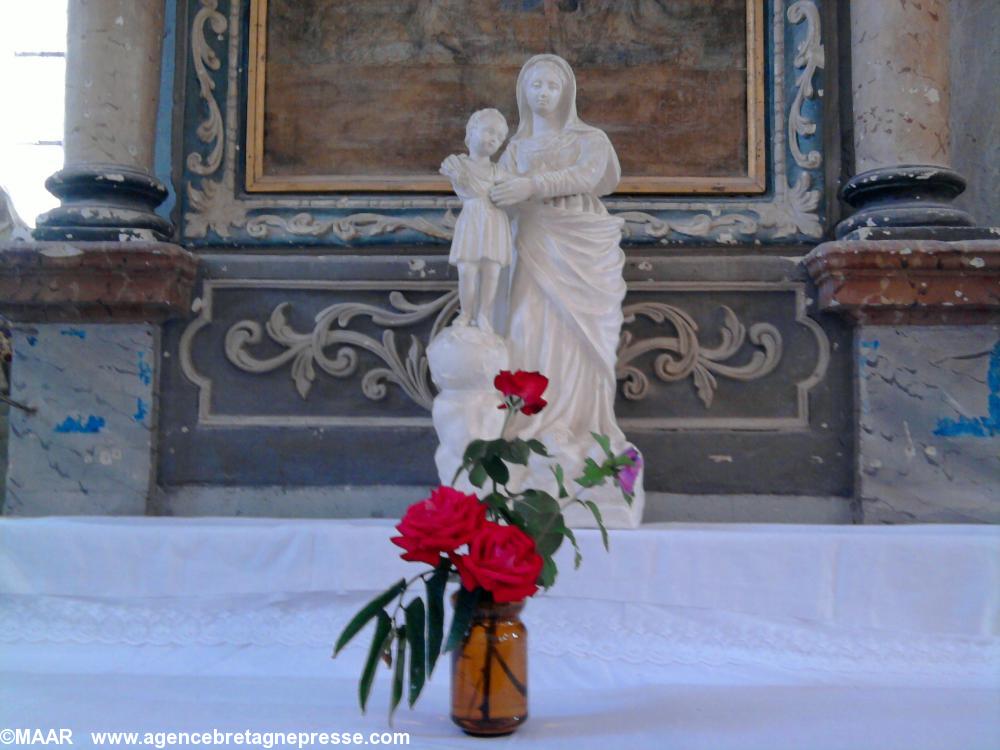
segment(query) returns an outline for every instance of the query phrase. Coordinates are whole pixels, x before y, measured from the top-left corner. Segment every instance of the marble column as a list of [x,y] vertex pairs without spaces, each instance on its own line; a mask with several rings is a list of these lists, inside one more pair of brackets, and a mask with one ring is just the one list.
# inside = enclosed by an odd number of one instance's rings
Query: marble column
[[155,214],[155,209],[167,196],[166,188],[152,176],[164,14],[164,0],[70,0],[68,25],[64,168],[49,178],[45,186],[63,202],[61,206],[39,217],[34,235],[39,240],[166,240],[172,233],[171,223]]
[[852,92],[854,123],[855,175],[842,189],[843,200],[858,210],[837,226],[837,236],[864,240],[914,236],[931,237],[937,227],[967,227],[973,224],[972,217],[950,203],[965,189],[965,180],[951,168],[950,149],[949,17],[947,0],[923,0],[916,2],[873,0],[852,0],[850,7],[851,20]]

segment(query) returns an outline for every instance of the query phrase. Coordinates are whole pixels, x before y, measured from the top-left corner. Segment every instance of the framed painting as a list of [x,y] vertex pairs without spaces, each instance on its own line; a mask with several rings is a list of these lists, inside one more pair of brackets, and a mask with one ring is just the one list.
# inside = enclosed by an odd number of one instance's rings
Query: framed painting
[[475,110],[492,105],[505,114],[512,130],[518,125],[514,83],[523,61],[538,52],[554,52],[568,60],[577,74],[581,117],[610,134],[624,169],[619,194],[761,193],[765,190],[764,0],[476,0],[250,0],[247,113],[246,188],[249,192],[451,192],[448,182],[436,172],[443,157],[462,149],[466,119]]
[[809,246],[824,234],[834,178],[826,155],[836,114],[830,97],[823,98],[831,74],[825,61],[830,10],[819,0],[431,0],[186,0],[177,16],[186,64],[181,70],[184,104],[177,123],[182,132],[179,166],[181,238],[191,246],[274,247],[447,244],[461,203],[436,170],[445,156],[463,150],[464,124],[473,110],[495,105],[516,129],[515,85],[522,62],[541,50],[563,55],[577,71],[580,117],[608,133],[623,165],[620,189],[603,200],[609,211],[623,218],[626,243],[665,246]]

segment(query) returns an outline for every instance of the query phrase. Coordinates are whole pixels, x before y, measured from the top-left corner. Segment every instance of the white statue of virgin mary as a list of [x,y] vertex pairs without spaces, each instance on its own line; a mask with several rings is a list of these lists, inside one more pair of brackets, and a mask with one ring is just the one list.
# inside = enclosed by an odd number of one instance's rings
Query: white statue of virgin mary
[[[578,476],[588,455],[602,462],[603,455],[590,433],[607,434],[616,454],[632,448],[617,424],[614,413],[616,351],[623,321],[622,306],[626,288],[623,278],[624,254],[620,247],[623,220],[609,215],[599,197],[613,192],[621,177],[619,161],[605,132],[581,122],[576,111],[576,79],[568,63],[554,54],[541,54],[526,61],[516,82],[520,124],[500,160],[500,167],[511,175],[494,185],[489,196],[496,205],[510,209],[516,254],[509,295],[506,340],[512,370],[538,371],[549,377],[548,406],[536,416],[517,416],[511,423],[516,436],[541,439],[565,470],[567,478]],[[586,491],[584,498],[596,501],[608,527],[634,527],[640,522],[644,501],[641,473],[631,508],[626,505],[618,488],[610,485]],[[532,465],[523,485],[555,489],[550,468],[542,462]],[[588,525],[592,520],[586,510],[575,504],[566,511],[570,525]]]

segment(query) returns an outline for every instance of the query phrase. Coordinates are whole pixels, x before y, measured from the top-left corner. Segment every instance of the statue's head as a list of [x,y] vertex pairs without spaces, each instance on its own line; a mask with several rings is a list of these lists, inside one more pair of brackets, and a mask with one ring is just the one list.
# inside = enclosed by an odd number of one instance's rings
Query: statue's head
[[465,144],[471,153],[478,150],[483,152],[488,156],[492,156],[506,139],[508,132],[508,125],[502,113],[493,108],[477,110],[469,119],[466,126]]
[[524,82],[526,100],[533,113],[547,115],[554,113],[558,110],[568,83],[562,70],[552,62],[542,61],[530,67],[525,77]]
[[561,57],[550,54],[543,54],[532,57],[524,64],[518,77],[517,90],[520,123],[519,132],[523,132],[526,124],[533,114],[544,116],[556,115],[561,126],[576,120],[576,88],[575,77],[568,63]]

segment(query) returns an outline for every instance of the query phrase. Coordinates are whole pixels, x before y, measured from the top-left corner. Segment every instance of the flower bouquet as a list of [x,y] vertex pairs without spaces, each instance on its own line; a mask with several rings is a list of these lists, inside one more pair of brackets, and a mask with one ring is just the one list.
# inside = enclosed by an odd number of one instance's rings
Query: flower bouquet
[[[516,617],[523,600],[554,584],[558,571],[553,557],[566,539],[574,547],[574,566],[583,560],[573,532],[564,522],[563,509],[577,502],[592,512],[607,550],[608,536],[596,503],[579,497],[580,491],[612,481],[620,487],[625,501],[630,504],[642,460],[634,449],[615,455],[606,436],[592,433],[604,460],[586,459],[581,475],[567,482],[560,464],[551,463],[559,497],[537,489],[510,489],[512,466],[527,466],[533,454],[545,459],[551,458],[542,441],[504,438],[512,414],[536,415],[547,405],[542,396],[549,382],[541,373],[501,371],[493,382],[503,399],[498,408],[508,410],[500,438],[470,442],[452,484],[465,472],[481,496],[466,494],[452,487],[438,486],[427,498],[408,507],[391,541],[404,550],[400,557],[429,567],[411,578],[402,578],[365,605],[349,622],[335,643],[334,657],[371,621],[375,621],[374,633],[360,677],[359,699],[362,712],[366,708],[378,663],[383,662],[392,672],[390,719],[405,693],[412,708],[443,651],[453,653],[453,718],[467,733],[496,734],[510,732],[526,718],[526,682],[524,629]],[[454,599],[454,613],[446,634],[444,596],[448,581],[461,582]],[[423,591],[410,592],[419,580]],[[513,646],[521,653],[503,653]],[[463,685],[467,696],[455,694]]]

